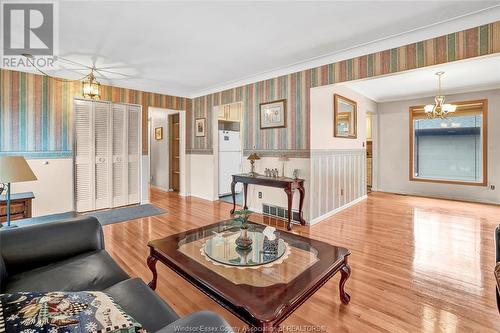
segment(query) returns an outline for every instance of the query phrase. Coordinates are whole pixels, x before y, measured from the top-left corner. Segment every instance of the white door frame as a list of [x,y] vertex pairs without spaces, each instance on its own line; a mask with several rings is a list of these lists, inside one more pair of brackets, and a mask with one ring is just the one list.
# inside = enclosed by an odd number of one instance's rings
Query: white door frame
[[372,191],[377,191],[378,185],[378,152],[379,148],[378,143],[378,114],[373,111],[367,111],[366,114],[367,118],[369,114],[371,118],[372,144]]
[[212,108],[212,131],[213,153],[214,160],[213,179],[213,193],[212,200],[219,200],[219,188],[218,190],[219,182],[219,148],[218,120],[218,111],[220,106],[231,104],[242,104],[240,115],[240,127],[241,149],[241,168],[240,172],[243,172],[243,164],[244,134],[244,125],[243,118],[244,108],[243,101],[239,101],[235,102],[229,103],[219,105]]
[[[169,115],[174,114],[179,114],[180,125],[179,129],[180,141],[179,139],[180,160],[179,191],[179,195],[183,196],[187,196],[187,190],[186,186],[187,182],[186,161],[186,111],[182,110],[176,110],[164,108],[154,107],[148,107],[148,143],[147,166],[146,168],[143,168],[144,172],[143,177],[143,183],[145,179],[144,188],[149,189],[150,179],[151,151],[151,147],[150,142],[152,133],[153,133],[150,113],[153,111],[157,111],[164,112]],[[167,169],[166,172],[170,172]],[[144,199],[144,192],[143,197]]]

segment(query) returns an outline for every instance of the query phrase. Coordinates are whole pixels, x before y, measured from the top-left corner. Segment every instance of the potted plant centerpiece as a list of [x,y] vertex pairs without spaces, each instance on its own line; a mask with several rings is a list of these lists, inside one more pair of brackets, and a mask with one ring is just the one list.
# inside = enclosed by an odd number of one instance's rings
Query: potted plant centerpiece
[[246,250],[250,249],[253,241],[249,236],[248,225],[248,221],[250,216],[252,212],[247,209],[243,209],[234,212],[235,216],[234,221],[240,223],[240,233],[239,237],[235,241],[238,249],[242,250]]

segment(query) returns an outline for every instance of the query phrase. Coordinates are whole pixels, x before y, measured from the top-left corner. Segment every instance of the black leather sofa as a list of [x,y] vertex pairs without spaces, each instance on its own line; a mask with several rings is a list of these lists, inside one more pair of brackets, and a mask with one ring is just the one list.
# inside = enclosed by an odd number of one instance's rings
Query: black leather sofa
[[71,220],[0,230],[0,293],[20,291],[103,291],[109,294],[126,312],[143,325],[148,332],[162,332],[160,333],[187,331],[233,332],[228,324],[219,315],[207,311],[197,312],[181,319],[168,304],[167,304],[139,278],[130,278],[111,257],[105,250],[102,228],[98,220],[93,217],[80,217]]
[[495,232],[495,236],[496,258],[496,265],[494,270],[494,274],[496,279],[497,284],[496,293],[497,308],[500,313],[500,259],[500,225],[496,227]]

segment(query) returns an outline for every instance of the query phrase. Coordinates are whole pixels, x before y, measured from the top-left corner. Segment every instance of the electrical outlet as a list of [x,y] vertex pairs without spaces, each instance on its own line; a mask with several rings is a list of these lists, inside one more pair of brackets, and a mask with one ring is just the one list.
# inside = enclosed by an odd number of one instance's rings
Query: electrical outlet
[[344,194],[344,189],[341,189],[340,194],[342,197]]
[[258,192],[258,198],[261,199],[262,199],[262,192]]
[[493,190],[495,190],[495,185],[490,185],[490,189]]

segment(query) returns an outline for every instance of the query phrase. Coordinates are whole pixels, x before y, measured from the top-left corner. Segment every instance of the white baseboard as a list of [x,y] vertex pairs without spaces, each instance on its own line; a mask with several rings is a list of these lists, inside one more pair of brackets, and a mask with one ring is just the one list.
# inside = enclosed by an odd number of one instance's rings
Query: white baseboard
[[195,197],[201,199],[213,202],[214,201],[218,200],[219,199],[215,199],[211,197],[206,197],[202,195],[199,195],[191,193],[189,196]]
[[364,195],[344,205],[313,219],[309,222],[309,225],[313,225],[322,221],[323,220],[336,214],[343,210],[344,210],[360,202],[365,199],[367,199],[367,195]]
[[488,204],[499,205],[499,203],[491,200],[484,200],[471,198],[459,197],[461,196],[446,195],[432,194],[421,192],[405,191],[393,190],[381,189],[376,190],[385,193],[389,193],[399,195],[412,196],[428,198],[448,200],[452,200],[466,202],[477,203]]

